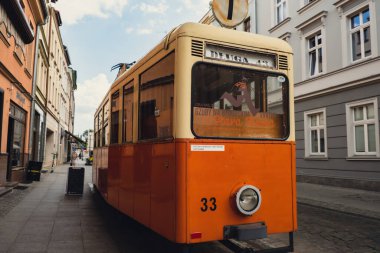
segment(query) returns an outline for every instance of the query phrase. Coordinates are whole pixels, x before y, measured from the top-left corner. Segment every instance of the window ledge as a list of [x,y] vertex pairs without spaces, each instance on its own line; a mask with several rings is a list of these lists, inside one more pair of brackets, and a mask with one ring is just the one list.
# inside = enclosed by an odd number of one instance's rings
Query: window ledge
[[24,68],[24,71],[28,78],[31,79],[32,79],[33,76],[32,76],[27,68]]
[[328,157],[322,156],[308,156],[310,157],[305,157],[304,160],[314,160],[323,161],[327,161],[328,159]]
[[349,65],[349,66],[359,64],[363,62],[365,62],[373,58],[373,56],[371,55],[354,61],[352,60],[350,60]]
[[7,29],[4,23],[0,23],[0,38],[3,42],[9,49],[10,46],[10,42],[9,44],[7,33]]
[[328,13],[327,11],[321,11],[312,17],[301,23],[295,27],[298,30],[302,30],[311,24],[316,22],[319,21],[323,25],[325,25],[325,21]]
[[315,74],[312,76],[309,75],[305,80],[316,78],[320,77],[318,76],[322,76],[327,73],[324,72],[326,71],[322,71],[322,72]]
[[351,161],[380,161],[380,157],[370,156],[354,156],[352,157],[346,157],[346,160]]
[[321,1],[319,0],[315,0],[305,5],[296,12],[299,14],[301,14],[312,7],[312,6],[317,5],[315,4]]
[[275,26],[268,30],[270,33],[274,32],[276,30],[280,27],[289,22],[291,19],[292,18],[288,17],[279,23],[275,25]]
[[331,72],[326,72],[319,74],[321,75],[311,77],[300,82],[295,84],[295,86],[303,85],[303,84],[311,82],[334,75],[347,71],[349,71],[354,68],[357,67],[367,64],[374,63],[372,62],[380,61],[380,56],[377,57],[369,58],[367,58],[361,62],[356,61],[350,65],[347,66]]
[[13,55],[17,62],[20,66],[23,66],[23,53],[20,47],[18,46],[16,46],[14,51],[13,54]]
[[340,8],[341,7],[350,1],[351,0],[338,0],[333,4],[336,8]]
[[16,171],[25,170],[25,167],[21,166],[16,166],[18,167],[12,167],[12,171]]

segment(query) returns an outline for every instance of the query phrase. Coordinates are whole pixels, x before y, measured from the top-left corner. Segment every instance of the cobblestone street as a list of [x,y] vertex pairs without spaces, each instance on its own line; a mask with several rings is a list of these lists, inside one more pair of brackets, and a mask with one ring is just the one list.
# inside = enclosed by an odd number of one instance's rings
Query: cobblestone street
[[296,252],[362,252],[380,252],[380,220],[371,219],[313,207],[304,205],[299,205],[298,211],[299,213],[299,233],[296,234]]
[[[295,252],[300,253],[318,253],[322,252],[327,253],[354,252],[363,253],[380,252],[380,220],[372,219],[329,210],[306,205],[298,204],[298,221],[299,229],[295,236]],[[286,242],[282,236],[273,236],[270,241],[275,243],[279,239]]]
[[31,188],[31,187],[22,187],[18,188],[14,188],[11,192],[0,197],[0,219],[3,217],[14,207],[30,192]]

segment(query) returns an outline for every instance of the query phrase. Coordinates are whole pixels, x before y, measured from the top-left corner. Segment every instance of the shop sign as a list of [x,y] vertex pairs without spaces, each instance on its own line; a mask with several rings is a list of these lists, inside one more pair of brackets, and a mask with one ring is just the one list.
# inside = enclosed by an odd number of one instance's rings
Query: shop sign
[[25,103],[25,99],[23,95],[19,92],[17,90],[16,97],[23,105]]

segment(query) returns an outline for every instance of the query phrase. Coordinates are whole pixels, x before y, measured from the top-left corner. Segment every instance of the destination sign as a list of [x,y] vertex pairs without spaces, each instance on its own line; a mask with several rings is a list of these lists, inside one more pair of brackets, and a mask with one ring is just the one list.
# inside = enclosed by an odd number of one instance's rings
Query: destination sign
[[268,54],[262,53],[245,51],[241,50],[236,50],[222,47],[213,45],[206,45],[205,56],[207,58],[223,61],[227,61],[232,62],[243,64],[252,65],[269,68],[276,68],[276,59],[275,55]]

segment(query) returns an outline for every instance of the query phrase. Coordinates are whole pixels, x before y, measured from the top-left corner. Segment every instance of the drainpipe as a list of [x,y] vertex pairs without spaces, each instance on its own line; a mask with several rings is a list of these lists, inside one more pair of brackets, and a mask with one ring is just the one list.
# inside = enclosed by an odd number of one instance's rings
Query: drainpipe
[[258,34],[258,24],[257,20],[258,22],[257,11],[257,0],[254,0],[254,5],[255,21],[255,33]]

